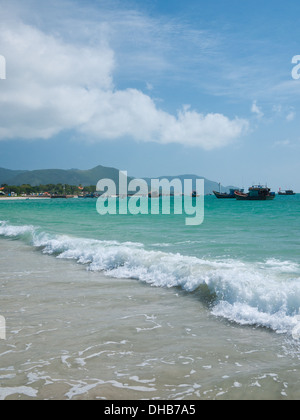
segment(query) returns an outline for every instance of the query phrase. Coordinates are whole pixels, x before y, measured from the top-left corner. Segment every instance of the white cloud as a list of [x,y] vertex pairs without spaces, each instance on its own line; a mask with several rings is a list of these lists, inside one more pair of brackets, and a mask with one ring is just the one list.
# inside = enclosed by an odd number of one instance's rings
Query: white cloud
[[199,146],[206,150],[210,150],[225,146],[231,143],[233,139],[238,138],[248,127],[247,121],[237,118],[232,120],[221,114],[211,113],[206,115],[200,114],[194,111],[185,108],[178,113],[178,117],[169,124],[165,124],[162,134],[162,141],[168,143],[174,142],[179,143],[185,142],[187,144],[193,146]]
[[153,90],[153,85],[151,83],[147,82],[146,83],[146,87],[148,91],[149,91]]
[[294,111],[290,111],[286,117],[286,120],[289,122],[293,121],[295,117],[295,115],[296,115]]
[[284,139],[286,140],[276,141],[274,144],[274,146],[280,146],[284,147],[289,146],[291,145],[291,141],[288,139]]
[[221,114],[211,114],[204,115],[185,107],[174,115],[159,109],[151,97],[136,89],[116,90],[113,83],[113,76],[116,60],[114,51],[107,45],[106,40],[101,39],[96,43],[89,44],[75,43],[64,40],[61,36],[50,34],[23,22],[15,20],[8,24],[3,21],[0,26],[1,53],[7,59],[7,79],[0,86],[0,140],[19,138],[24,139],[48,139],[64,130],[75,130],[85,134],[87,139],[98,141],[128,137],[140,141],[155,141],[163,144],[176,143],[200,147],[207,150],[225,146],[241,136],[248,126],[247,120],[237,118],[231,119]]
[[296,114],[294,107],[288,106],[277,105],[273,105],[272,110],[274,113],[276,117],[286,118],[284,119],[289,122],[294,121]]
[[[108,92],[99,95],[98,103],[101,104],[93,118],[81,127],[82,131],[95,137],[100,133],[105,139],[113,139],[126,136],[131,137],[139,141],[155,141],[163,144],[176,143],[184,144],[190,146],[198,146],[206,150],[210,150],[228,145],[235,139],[239,137],[248,127],[247,121],[238,118],[231,120],[223,115],[219,114],[212,114],[202,115],[185,107],[174,116],[157,108],[154,102],[150,97],[135,89],[129,89],[122,91]],[[99,100],[102,95],[103,100]]]
[[265,115],[264,114],[261,109],[257,104],[257,101],[253,101],[251,108],[251,112],[257,115],[257,118],[261,118]]
[[282,111],[282,105],[278,104],[279,105],[273,105],[272,110],[274,113],[280,115]]

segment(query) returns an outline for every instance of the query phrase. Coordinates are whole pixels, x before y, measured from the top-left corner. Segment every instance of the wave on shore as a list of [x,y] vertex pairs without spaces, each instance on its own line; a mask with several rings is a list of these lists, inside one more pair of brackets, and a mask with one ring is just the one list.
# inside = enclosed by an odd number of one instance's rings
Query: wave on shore
[[199,257],[190,257],[179,254],[163,252],[159,250],[147,250],[142,243],[106,241],[50,234],[30,225],[20,226],[14,226],[5,221],[0,221],[0,236],[8,238],[20,239],[39,249],[45,254],[50,254],[62,259],[71,259],[87,266],[88,270],[103,272],[107,276],[119,278],[132,278],[156,287],[177,287],[187,292],[196,294],[209,308],[214,315],[242,325],[251,325],[269,328],[279,333],[286,333],[296,340],[300,339],[300,265],[289,261],[283,261],[272,259],[252,264],[237,260],[229,259],[225,260],[210,260]]

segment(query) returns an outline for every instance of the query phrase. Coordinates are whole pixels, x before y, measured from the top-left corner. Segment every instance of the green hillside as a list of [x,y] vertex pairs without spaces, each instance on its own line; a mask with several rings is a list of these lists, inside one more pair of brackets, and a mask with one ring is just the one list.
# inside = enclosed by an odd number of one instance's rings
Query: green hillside
[[4,184],[9,184],[13,178],[14,179],[17,176],[26,172],[27,171],[17,170],[11,170],[3,168],[0,168],[0,185],[6,183]]
[[[191,179],[192,181],[192,189],[196,191],[196,180],[199,179],[204,179],[204,194],[212,194],[213,191],[219,191],[219,183],[209,180],[204,177],[199,176],[192,174],[183,174],[185,175],[169,176],[160,176],[159,179],[163,179],[164,178],[169,180],[170,181],[175,178],[177,178],[181,180],[183,185],[184,180],[187,179]],[[222,193],[223,192],[229,192],[229,188],[236,188],[238,187],[227,187],[221,186]],[[148,183],[149,185],[151,181],[151,179],[149,178],[145,178]]]
[[117,169],[103,166],[98,166],[89,170],[82,170],[74,169],[66,170],[56,169],[38,170],[22,172],[23,171],[10,171],[16,173],[8,178],[4,169],[0,172],[0,184],[7,183],[18,186],[20,185],[27,184],[34,186],[50,184],[63,184],[88,186],[89,185],[96,185],[99,179],[106,178],[113,179],[118,186],[119,172]]
[[[96,185],[100,179],[107,178],[113,180],[118,188],[119,182],[119,170],[115,168],[102,166],[100,165],[89,170],[84,170],[72,169],[68,170],[56,169],[26,171],[16,170],[16,171],[0,168],[0,184],[8,184],[12,186],[18,186],[26,184],[33,186],[52,184],[65,184],[77,186],[81,185],[84,186]],[[202,177],[191,174],[185,174],[187,175],[167,176],[162,176],[158,179],[166,178],[170,180],[174,178],[178,178],[182,180],[187,179],[193,179],[193,189],[196,189],[196,179],[203,179]],[[204,178],[205,182],[205,194],[211,194],[213,190],[219,190],[219,183]],[[222,191],[228,191],[230,187],[222,187]],[[150,186],[151,179],[149,178],[144,178]],[[133,178],[128,177],[128,182]]]

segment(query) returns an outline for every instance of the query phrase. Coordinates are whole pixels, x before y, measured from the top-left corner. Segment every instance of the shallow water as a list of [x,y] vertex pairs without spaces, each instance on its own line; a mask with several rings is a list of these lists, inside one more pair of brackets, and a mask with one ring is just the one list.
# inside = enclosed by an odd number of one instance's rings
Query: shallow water
[[238,202],[234,200],[219,200],[209,196],[205,201],[205,221],[200,227],[186,227],[183,216],[166,215],[132,216],[101,216],[96,213],[96,200],[61,200],[0,202],[0,315],[6,319],[6,340],[0,340],[0,398],[5,399],[143,399],[299,399],[300,329],[300,234],[299,214],[300,200],[298,195],[294,197],[276,197],[275,202],[262,203]]
[[266,328],[244,327],[213,316],[197,293],[193,294],[178,289],[154,288],[131,279],[112,278],[90,271],[72,261],[60,260],[43,254],[20,242],[2,239],[0,243],[1,279],[1,314],[6,317],[7,341],[0,340],[0,398],[13,399],[221,399],[262,399],[299,398],[299,348],[293,341]]

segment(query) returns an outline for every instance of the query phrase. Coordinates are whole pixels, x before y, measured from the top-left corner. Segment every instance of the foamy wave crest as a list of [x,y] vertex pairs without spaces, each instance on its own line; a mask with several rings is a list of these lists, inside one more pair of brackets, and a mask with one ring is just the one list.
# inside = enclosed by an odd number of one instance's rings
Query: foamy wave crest
[[269,328],[279,333],[287,333],[300,340],[300,265],[289,261],[269,260],[252,264],[230,259],[217,261],[154,250],[146,250],[142,244],[129,242],[121,243],[114,241],[104,241],[60,235],[52,235],[41,231],[31,226],[11,226],[5,222],[0,222],[0,235],[10,237],[19,237],[30,241],[33,246],[41,249],[43,253],[54,255],[58,258],[71,259],[86,265],[89,270],[102,272],[107,276],[119,278],[133,278],[157,287],[179,287],[188,292],[197,292],[201,299],[209,296],[210,308],[213,314],[244,325],[257,325]]
[[12,238],[21,237],[28,234],[31,235],[35,231],[34,227],[30,225],[18,226],[14,226],[10,225],[7,221],[0,221],[0,236],[10,237]]

